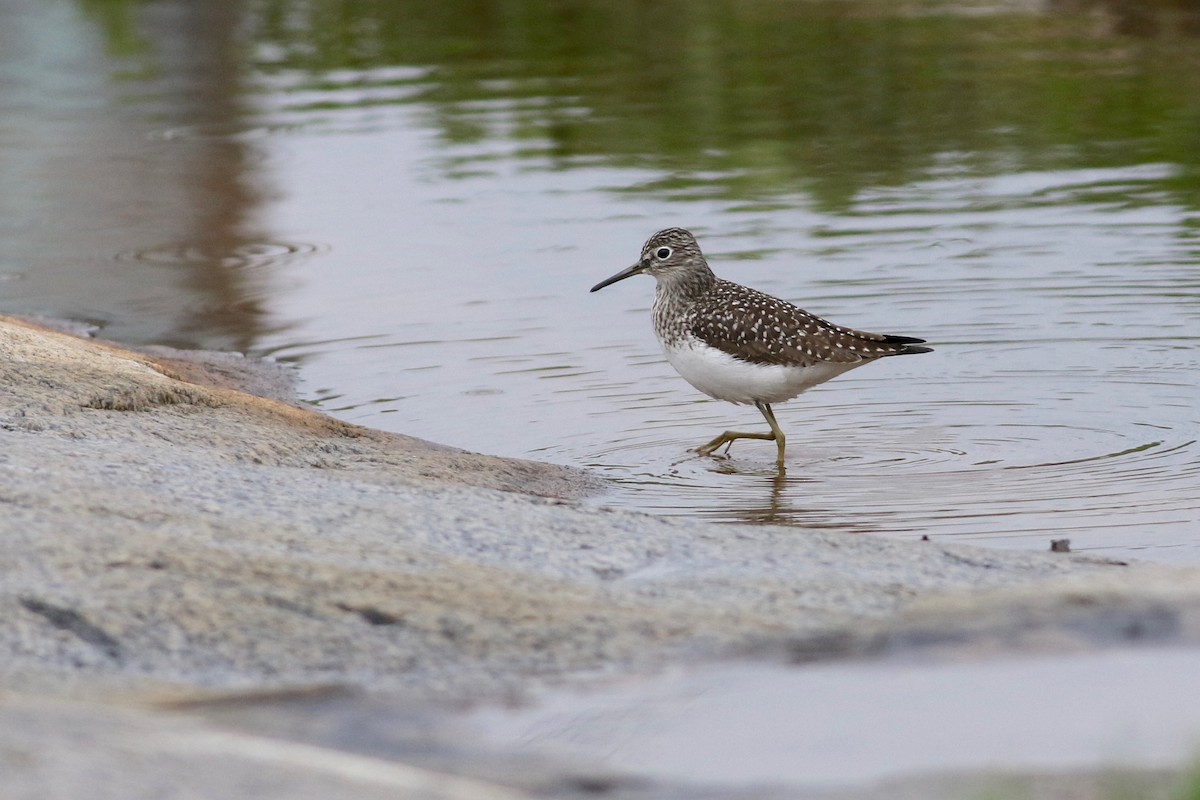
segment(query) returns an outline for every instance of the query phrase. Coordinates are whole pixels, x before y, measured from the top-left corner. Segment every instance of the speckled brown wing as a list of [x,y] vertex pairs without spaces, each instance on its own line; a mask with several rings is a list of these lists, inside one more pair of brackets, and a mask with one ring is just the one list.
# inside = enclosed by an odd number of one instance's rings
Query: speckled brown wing
[[916,338],[868,333],[834,325],[778,298],[719,279],[711,290],[693,308],[692,333],[711,346],[750,363],[805,367],[820,363],[849,364],[890,355],[925,352],[930,349],[916,346],[924,341]]

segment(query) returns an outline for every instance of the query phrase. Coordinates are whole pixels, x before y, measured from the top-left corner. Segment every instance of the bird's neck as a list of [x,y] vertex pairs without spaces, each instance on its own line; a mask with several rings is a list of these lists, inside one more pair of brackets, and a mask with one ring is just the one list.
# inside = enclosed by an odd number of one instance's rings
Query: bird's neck
[[696,301],[705,295],[717,283],[717,278],[706,263],[702,262],[685,271],[673,271],[663,274],[657,275],[656,303],[687,303]]
[[685,336],[691,324],[695,305],[717,282],[717,278],[705,263],[700,268],[681,273],[658,275],[655,298],[652,310],[652,319],[657,334],[664,345],[668,347]]

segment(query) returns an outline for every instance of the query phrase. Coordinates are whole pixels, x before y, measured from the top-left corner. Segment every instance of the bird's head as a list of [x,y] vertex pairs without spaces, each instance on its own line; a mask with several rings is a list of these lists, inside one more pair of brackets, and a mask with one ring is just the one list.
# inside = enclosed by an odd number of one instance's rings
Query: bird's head
[[707,265],[695,237],[688,231],[681,228],[669,228],[659,231],[649,238],[643,247],[639,259],[635,264],[595,285],[591,290],[593,292],[631,276],[645,273],[662,280],[677,276],[683,277],[701,267],[707,272]]

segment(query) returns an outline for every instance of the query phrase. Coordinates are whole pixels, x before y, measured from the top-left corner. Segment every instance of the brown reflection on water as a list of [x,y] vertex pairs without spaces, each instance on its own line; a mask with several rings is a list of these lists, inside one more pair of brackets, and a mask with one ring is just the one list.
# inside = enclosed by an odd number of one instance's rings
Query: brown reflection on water
[[[180,241],[198,244],[200,255],[185,269],[185,285],[203,300],[187,310],[180,321],[177,333],[187,340],[221,335],[235,342],[234,349],[249,350],[258,338],[264,310],[245,273],[231,266],[226,259],[256,240],[249,223],[260,193],[250,185],[254,157],[246,144],[235,137],[218,135],[192,137],[186,146],[191,161],[182,185],[190,192],[190,204],[195,210],[190,226],[193,231]],[[191,88],[189,105],[181,110],[182,121],[199,129],[236,130],[243,116],[242,93],[243,53],[238,37],[241,3],[233,0],[187,4],[178,31],[193,46],[182,65]]]
[[1200,3],[1195,0],[1048,0],[1047,8],[1057,13],[1078,15],[1082,12],[1099,12],[1099,28],[1105,35],[1128,36],[1143,38],[1152,38],[1176,33],[1191,36],[1200,35]]
[[[162,4],[109,3],[92,0],[78,4],[23,4],[8,12],[0,39],[0,105],[6,169],[0,260],[10,279],[5,282],[5,310],[77,317],[99,323],[107,336],[124,340],[248,350],[263,331],[262,276],[229,268],[228,257],[261,238],[252,223],[259,198],[253,149],[235,135],[204,135],[206,131],[237,131],[242,124],[242,57],[238,35],[241,4],[232,0]],[[192,254],[169,264],[139,256],[166,247]]]

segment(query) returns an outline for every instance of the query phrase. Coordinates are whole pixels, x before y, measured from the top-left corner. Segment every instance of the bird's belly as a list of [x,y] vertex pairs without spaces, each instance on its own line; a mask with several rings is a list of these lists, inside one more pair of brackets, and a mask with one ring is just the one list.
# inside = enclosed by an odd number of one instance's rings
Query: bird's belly
[[701,344],[686,344],[680,347],[663,349],[667,359],[677,372],[695,388],[711,397],[739,404],[746,404],[756,402],[779,403],[793,398],[805,390],[839,375],[861,363],[820,363],[806,367],[750,363],[736,358],[720,350]]

